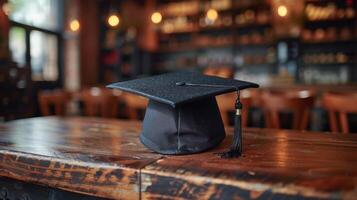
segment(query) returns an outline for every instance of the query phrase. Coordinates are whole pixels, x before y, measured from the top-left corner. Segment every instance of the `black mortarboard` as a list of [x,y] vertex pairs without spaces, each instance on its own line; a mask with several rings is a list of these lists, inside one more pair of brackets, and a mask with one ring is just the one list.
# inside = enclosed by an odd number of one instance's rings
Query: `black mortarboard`
[[[149,103],[145,115],[143,123],[143,129],[140,138],[142,143],[150,149],[163,154],[188,154],[201,152],[214,147],[220,143],[225,137],[225,131],[215,97],[216,95],[236,91],[238,92],[243,89],[258,87],[258,85],[253,83],[230,79],[208,76],[193,72],[177,72],[116,83],[106,86],[110,88],[118,89],[140,95],[149,98]],[[236,108],[241,107],[236,101]],[[241,140],[240,136],[237,140]]]

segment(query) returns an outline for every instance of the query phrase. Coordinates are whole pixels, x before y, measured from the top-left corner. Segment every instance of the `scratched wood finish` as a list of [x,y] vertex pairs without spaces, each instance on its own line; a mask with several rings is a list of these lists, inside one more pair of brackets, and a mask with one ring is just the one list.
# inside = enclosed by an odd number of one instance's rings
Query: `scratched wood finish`
[[[152,152],[145,148],[139,141],[138,136],[141,129],[140,123],[114,120],[89,118],[68,118],[47,117],[15,121],[10,123],[0,124],[0,176],[79,193],[100,197],[116,199],[182,199],[226,199],[249,198],[265,199],[302,198],[354,199],[357,195],[357,135],[344,135],[259,129],[244,129],[244,154],[240,159],[224,160],[217,157],[214,153],[223,151],[232,142],[230,133],[220,146],[208,152],[193,155],[179,156],[163,156]],[[228,134],[233,131],[228,129]]]
[[122,199],[139,199],[139,169],[156,160],[161,156],[146,149],[140,142],[138,138],[140,127],[138,122],[122,122],[115,120],[88,118],[65,118],[48,117],[44,118],[36,118],[16,121],[0,125],[0,176],[6,177],[66,190],[100,197]]
[[[229,135],[218,148],[201,154],[162,158],[141,170],[142,194],[142,199],[251,199],[284,199],[288,198],[301,199],[357,199],[357,135],[342,136],[342,135],[279,130],[253,129],[244,129],[244,140],[243,157],[236,159],[224,160],[217,157],[214,153],[221,152],[232,142]],[[232,133],[231,128],[227,132]]]
[[0,177],[0,200],[107,200],[106,198],[102,198],[75,193],[62,190],[55,188],[46,187],[46,186],[37,185],[26,182],[15,180],[8,178]]

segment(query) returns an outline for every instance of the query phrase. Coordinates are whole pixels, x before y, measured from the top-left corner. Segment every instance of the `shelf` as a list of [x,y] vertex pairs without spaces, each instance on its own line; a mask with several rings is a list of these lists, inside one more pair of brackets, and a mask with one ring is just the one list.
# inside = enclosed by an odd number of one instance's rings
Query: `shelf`
[[308,66],[341,66],[341,65],[345,66],[349,66],[356,65],[357,63],[353,62],[339,63],[304,63],[303,61],[303,65]]
[[200,29],[196,28],[192,28],[190,29],[186,29],[177,31],[169,32],[164,32],[160,30],[158,32],[159,34],[164,35],[172,35],[187,34],[191,34],[196,32]]
[[[256,3],[252,3],[248,5],[244,5],[242,6],[239,4],[234,5],[233,1],[232,4],[230,8],[222,9],[216,9],[220,14],[223,13],[231,12],[232,13],[240,13],[241,11],[250,10],[264,10],[269,11],[271,10],[271,6],[267,4]],[[199,9],[193,12],[185,13],[169,13],[165,12],[163,8],[160,8],[162,14],[164,18],[167,18],[184,17],[184,16],[189,17],[199,16],[206,15],[204,14],[208,11],[202,7]]]
[[355,38],[352,39],[344,40],[325,41],[302,41],[302,44],[305,45],[331,45],[342,44],[346,43],[348,44],[357,42],[357,39]]
[[233,24],[233,28],[238,29],[258,29],[269,28],[271,27],[271,23],[260,24],[256,23],[250,23],[250,24],[234,25]]
[[261,29],[269,28],[271,27],[271,23],[259,24],[255,23],[251,23],[249,24],[238,25],[222,26],[215,26],[199,27],[177,31],[169,32],[164,32],[160,30],[159,33],[160,34],[165,35],[169,35],[188,34],[200,32],[206,32],[223,31],[227,32],[235,30],[242,30]]
[[259,63],[253,64],[254,63],[250,64],[237,65],[237,68],[246,68],[253,67],[251,68],[262,67],[272,67],[277,65],[277,63]]
[[178,53],[188,51],[198,51],[215,48],[234,48],[234,45],[230,44],[224,44],[220,45],[209,45],[205,46],[191,45],[179,47],[171,48],[161,48],[156,52],[159,53]]
[[328,27],[345,27],[343,26],[351,27],[351,24],[355,24],[355,18],[348,18],[346,19],[337,19],[321,20],[311,21],[307,19],[306,19],[304,23],[305,23],[305,27],[313,28]]
[[239,48],[243,48],[241,47],[246,48],[269,48],[275,45],[275,42],[271,42],[267,43],[258,43],[242,44],[236,43],[236,47]]
[[[197,68],[203,68],[210,64],[215,65],[229,65],[236,69],[256,71],[267,71],[278,72],[277,49],[277,42],[281,41],[285,41],[298,52],[294,60],[298,67],[306,67],[324,70],[324,66],[328,69],[335,67],[336,69],[357,67],[356,53],[357,38],[355,35],[355,30],[357,15],[353,18],[335,18],[313,21],[308,19],[305,14],[306,2],[311,3],[326,4],[335,3],[339,9],[340,3],[333,0],[306,0],[301,19],[301,31],[306,30],[311,33],[312,37],[320,36],[316,29],[323,29],[325,34],[322,38],[326,38],[336,39],[329,41],[305,40],[302,33],[297,38],[281,38],[273,29],[279,25],[272,16],[274,12],[271,2],[266,0],[259,1],[231,1],[231,6],[221,10],[217,10],[220,17],[225,16],[233,18],[228,26],[218,22],[219,26],[212,25],[200,26],[199,20],[205,15],[208,8],[205,3],[211,0],[201,0],[199,9],[194,13],[188,13],[189,21],[194,29],[169,33],[162,33],[161,38],[166,38],[159,44],[167,48],[161,48],[156,52],[157,60],[153,64],[162,63],[160,70],[167,70]],[[304,63],[303,59],[305,55],[315,54],[317,55],[325,53],[335,55],[341,52],[349,58],[347,59],[331,59],[327,61],[336,63]],[[205,56],[210,59],[211,55],[215,55],[216,52],[233,59],[228,60],[222,59],[215,61],[228,61],[233,63],[219,64],[215,64],[205,60],[191,60],[196,57]],[[255,15],[260,14],[259,22],[266,22],[264,23],[258,23],[257,17],[244,20],[236,17],[243,14],[249,10],[253,11]],[[173,58],[182,59],[190,59],[188,63],[193,66],[180,68],[181,65],[175,62]],[[336,37],[331,37],[331,32],[329,28],[334,29]],[[301,73],[297,70],[295,74],[297,78]],[[228,37],[223,40],[215,39],[219,37]],[[357,11],[355,1],[353,1],[354,10]],[[225,43],[216,46],[216,41]],[[351,61],[344,63],[337,63],[337,61]],[[194,65],[196,63],[203,63],[207,65]],[[235,22],[247,22],[243,24],[238,24]],[[270,18],[264,17],[270,13]],[[252,64],[241,63],[245,61]],[[311,59],[305,61],[316,61]],[[172,65],[165,65],[166,62]],[[237,65],[239,60],[241,65]],[[172,1],[166,1],[167,4]],[[346,40],[342,38],[351,38]],[[270,51],[271,48],[276,51]]]
[[327,5],[329,3],[334,3],[336,6],[336,4],[338,5],[342,5],[346,6],[347,5],[346,2],[348,1],[344,1],[328,0],[305,0],[305,4],[307,5],[308,4],[312,4],[319,5],[317,4],[323,5]]
[[[222,10],[216,9],[216,11],[217,11],[219,15],[226,15],[230,14],[234,12],[233,8],[229,8],[227,9],[220,9]],[[203,9],[198,12],[200,13],[197,13],[198,18],[199,17],[202,17],[206,15],[207,12],[208,11]]]
[[156,53],[161,53],[159,54],[168,53],[179,53],[192,51],[196,51],[196,48],[188,46],[187,47],[183,47],[167,48],[158,48],[160,49],[155,52]]
[[230,68],[235,68],[235,64],[233,63],[209,63],[211,64],[203,65],[197,65],[196,67],[200,69],[204,69],[210,67],[215,67]]
[[195,51],[200,51],[212,49],[227,48],[238,48],[236,49],[243,48],[269,48],[275,45],[274,44],[273,42],[269,43],[251,44],[243,44],[245,45],[239,44],[230,44],[214,45],[200,46],[192,45],[179,47],[165,48],[161,48],[155,53],[175,53]]
[[307,4],[310,3],[314,3],[314,4],[318,3],[325,4],[331,2],[332,3],[336,3],[336,0],[305,0],[306,5]]
[[269,11],[271,10],[271,6],[267,4],[262,3],[256,4],[258,3],[253,3],[249,5],[244,5],[242,6],[238,4],[232,6],[231,10],[237,11],[254,10],[269,10]]
[[163,18],[168,19],[170,19],[180,17],[194,17],[200,14],[200,12],[198,9],[196,12],[188,13],[181,13],[177,14],[169,13],[161,12]]
[[196,32],[209,32],[213,31],[211,32],[218,31],[225,31],[227,32],[232,31],[232,25],[228,26],[212,26],[200,27],[198,31]]
[[223,44],[221,45],[215,45],[201,46],[197,47],[197,50],[200,51],[208,50],[213,49],[223,49],[223,48],[227,49],[231,48],[232,49],[236,47],[232,44]]

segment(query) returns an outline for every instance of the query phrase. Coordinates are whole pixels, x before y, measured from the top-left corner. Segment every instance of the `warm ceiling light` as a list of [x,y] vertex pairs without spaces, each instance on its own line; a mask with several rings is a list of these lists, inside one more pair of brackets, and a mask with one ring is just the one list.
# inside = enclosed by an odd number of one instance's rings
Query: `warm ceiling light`
[[157,24],[161,22],[162,20],[162,16],[160,12],[155,12],[151,15],[151,19],[153,23]]
[[76,20],[72,20],[70,23],[70,27],[71,31],[75,32],[79,30],[80,26],[80,25],[79,21],[75,19]]
[[11,7],[9,3],[4,3],[2,7],[2,9],[5,15],[9,15],[11,10]]
[[119,17],[117,15],[113,14],[114,15],[110,15],[108,18],[108,21],[107,21],[110,26],[115,27],[119,25],[120,21]]
[[218,12],[214,9],[209,9],[206,14],[207,19],[212,20],[210,21],[215,21],[218,17]]
[[288,11],[286,6],[284,6],[282,5],[278,7],[278,15],[281,17],[285,17],[287,15]]

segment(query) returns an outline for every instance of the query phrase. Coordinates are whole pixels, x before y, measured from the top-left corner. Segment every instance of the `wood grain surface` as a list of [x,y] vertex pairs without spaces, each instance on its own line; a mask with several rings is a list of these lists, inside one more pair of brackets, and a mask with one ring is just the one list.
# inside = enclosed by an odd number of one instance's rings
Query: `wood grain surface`
[[[143,199],[170,199],[174,197],[180,199],[284,199],[288,198],[301,199],[305,198],[314,199],[357,199],[357,135],[345,136],[334,134],[315,133],[280,130],[252,129],[245,129],[243,136],[244,143],[243,148],[243,156],[238,159],[220,159],[215,153],[224,151],[231,143],[231,136],[227,137],[219,147],[208,152],[194,155],[178,156],[173,156],[161,159],[145,167],[141,172]],[[232,133],[231,128],[227,132]]]
[[14,121],[0,125],[0,176],[88,195],[113,199],[254,199],[283,199],[287,198],[302,199],[357,199],[357,135],[346,135],[278,130],[256,129],[244,129],[244,142],[243,157],[236,159],[220,159],[215,153],[222,151],[231,144],[231,128],[227,129],[228,136],[220,146],[205,153],[181,156],[165,156],[157,154],[145,148],[140,142],[138,136],[141,129],[141,123],[137,122],[92,118],[69,118],[43,117]]
[[14,121],[10,123],[0,125],[0,176],[3,176],[71,191],[108,198],[139,199],[139,170],[145,166],[161,157],[161,155],[153,153],[145,148],[140,142],[138,138],[140,127],[138,123],[124,122],[90,118],[64,118],[47,117]]

